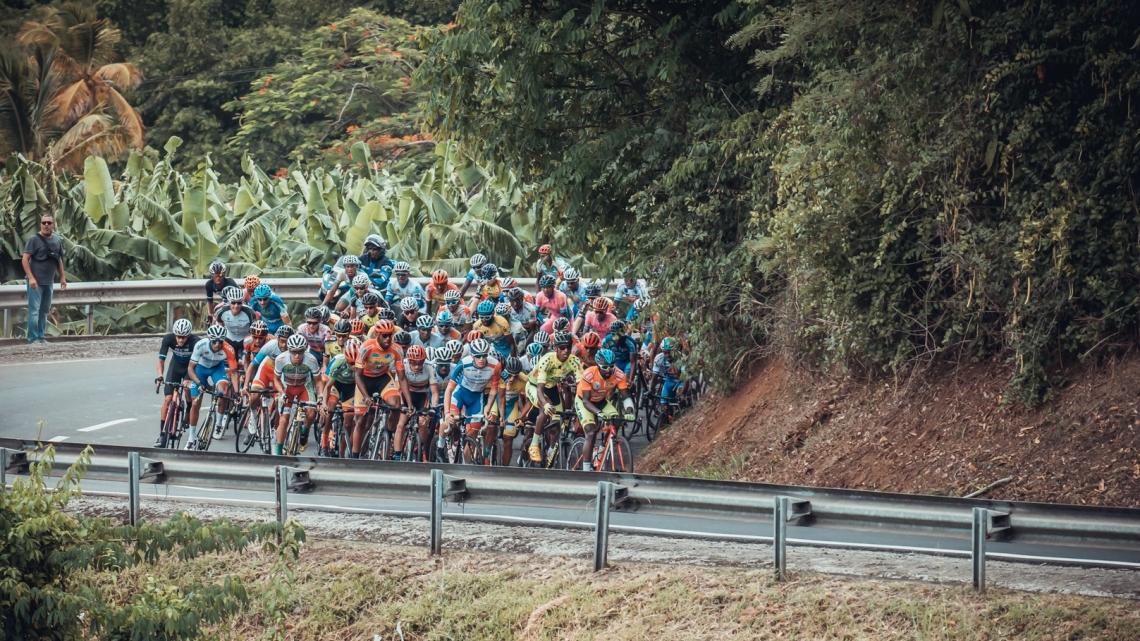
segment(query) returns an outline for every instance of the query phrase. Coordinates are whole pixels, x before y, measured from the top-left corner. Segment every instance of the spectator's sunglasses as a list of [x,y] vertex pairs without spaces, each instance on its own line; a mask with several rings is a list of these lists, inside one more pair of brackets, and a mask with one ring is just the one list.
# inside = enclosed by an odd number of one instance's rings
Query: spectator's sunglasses
[[39,224],[44,225],[54,226],[54,221],[50,220],[41,220]]

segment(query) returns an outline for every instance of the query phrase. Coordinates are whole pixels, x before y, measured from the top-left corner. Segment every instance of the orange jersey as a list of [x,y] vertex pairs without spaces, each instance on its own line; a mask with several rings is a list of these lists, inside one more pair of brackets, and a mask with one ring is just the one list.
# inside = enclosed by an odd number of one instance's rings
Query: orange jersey
[[605,402],[614,389],[628,390],[628,383],[626,377],[620,369],[615,367],[609,378],[602,377],[598,366],[588,368],[584,371],[578,384],[576,392],[578,396],[595,404]]
[[378,377],[388,374],[394,374],[403,370],[403,359],[402,352],[397,345],[391,343],[387,349],[381,349],[376,340],[372,339],[365,342],[360,349],[355,368],[365,376],[372,377]]
[[458,287],[454,284],[448,283],[441,288],[432,283],[425,288],[425,294],[429,304],[434,303],[441,307],[444,302],[444,297],[448,291],[458,291]]

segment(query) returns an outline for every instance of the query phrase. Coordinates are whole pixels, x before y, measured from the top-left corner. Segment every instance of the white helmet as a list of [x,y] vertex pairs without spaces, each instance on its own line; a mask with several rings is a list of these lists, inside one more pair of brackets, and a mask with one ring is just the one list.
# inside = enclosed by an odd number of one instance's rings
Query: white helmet
[[192,333],[193,327],[191,321],[185,318],[181,318],[174,321],[172,328],[174,335],[181,337],[188,336]]
[[372,234],[367,236],[364,242],[364,245],[366,248],[370,246],[375,246],[379,248],[386,249],[386,244],[382,237],[376,234]]
[[370,279],[364,274],[359,274],[359,273],[352,278],[351,285],[354,288],[369,287],[371,283]]
[[400,309],[405,312],[417,310],[419,306],[417,301],[411,297],[406,297],[400,300]]
[[470,263],[471,267],[477,270],[483,266],[487,262],[487,258],[481,253],[477,253],[470,257]]
[[244,293],[242,289],[238,287],[232,286],[230,287],[226,287],[223,291],[223,296],[227,303],[235,301],[240,301],[244,302]]
[[406,273],[410,272],[410,264],[404,261],[394,263],[396,264],[393,267],[393,273]]
[[580,274],[578,270],[572,267],[567,267],[563,272],[563,280],[577,280],[580,278]]
[[480,338],[470,343],[470,351],[473,356],[481,356],[488,355],[490,350],[490,344],[487,340]]
[[213,325],[208,328],[206,335],[208,339],[215,340],[226,338],[227,333],[225,327],[218,325]]
[[341,265],[344,266],[354,265],[359,266],[360,264],[359,258],[356,255],[350,254],[344,256],[341,260]]
[[287,349],[291,351],[293,350],[308,349],[308,342],[305,337],[300,334],[292,334],[287,341]]

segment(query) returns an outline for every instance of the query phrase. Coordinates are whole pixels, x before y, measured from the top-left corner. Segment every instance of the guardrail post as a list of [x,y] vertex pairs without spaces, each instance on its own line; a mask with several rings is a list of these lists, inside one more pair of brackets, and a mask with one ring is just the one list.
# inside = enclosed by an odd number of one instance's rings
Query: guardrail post
[[12,311],[6,307],[3,311],[3,331],[2,338],[11,338],[11,317],[10,312]]
[[596,502],[596,516],[594,562],[594,572],[600,571],[607,566],[608,550],[608,533],[610,518],[610,512],[627,500],[628,489],[614,483],[602,481],[598,485],[598,490]]
[[166,304],[166,332],[168,333],[172,331],[173,317],[173,312],[174,306],[173,301],[168,301]]
[[774,501],[773,513],[774,531],[773,535],[774,557],[774,567],[778,580],[782,581],[786,580],[786,557],[787,543],[786,528],[789,521],[809,515],[811,511],[810,502],[794,500],[785,496],[775,496]]
[[431,473],[430,488],[431,498],[430,521],[430,546],[432,555],[440,555],[442,550],[442,511],[444,498],[450,496],[463,496],[466,492],[464,479],[444,474],[443,470],[433,469]]
[[86,307],[86,335],[90,336],[93,332],[93,305],[89,304]]
[[14,470],[17,474],[26,473],[29,468],[26,451],[20,450],[16,450],[5,448],[0,448],[0,489],[6,488],[6,473]]
[[288,488],[288,466],[275,466],[275,482],[276,514],[277,520],[280,524],[284,525],[288,519],[288,502],[287,498]]
[[989,536],[998,532],[1009,529],[1010,525],[1009,514],[974,506],[971,533],[971,554],[973,587],[980,593],[984,593],[986,588],[986,543]]
[[128,518],[130,525],[136,525],[138,521],[140,506],[139,488],[141,463],[139,452],[129,452],[127,457],[128,465]]

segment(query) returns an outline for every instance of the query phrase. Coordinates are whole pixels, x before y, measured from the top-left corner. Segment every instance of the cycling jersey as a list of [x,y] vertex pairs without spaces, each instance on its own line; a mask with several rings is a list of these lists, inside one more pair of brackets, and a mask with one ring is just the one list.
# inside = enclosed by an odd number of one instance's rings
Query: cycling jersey
[[553,277],[557,280],[562,278],[563,272],[567,265],[564,261],[558,258],[553,258],[548,262],[543,259],[539,259],[535,266],[535,274],[537,279],[541,279],[544,276],[548,275]]
[[473,325],[473,329],[481,331],[484,338],[490,342],[500,353],[506,354],[510,347],[509,339],[512,335],[511,327],[509,322],[501,316],[495,315],[489,323],[485,323],[482,319],[477,319]]
[[255,312],[259,313],[262,320],[267,324],[269,333],[272,334],[283,324],[282,316],[288,314],[287,306],[281,298],[275,294],[271,294],[267,304],[263,307],[259,300],[255,300],[251,306]]
[[614,354],[615,365],[624,370],[631,363],[631,355],[637,352],[637,343],[629,336],[624,334],[618,337],[611,333],[603,339],[602,346],[605,349],[610,349]]
[[416,331],[415,326],[420,314],[416,311],[413,316],[409,317],[408,313],[400,313],[394,321],[393,321],[396,327],[410,333]]
[[376,294],[381,301],[384,301],[384,296],[381,291],[374,289],[369,289],[363,294],[358,295],[357,290],[355,289],[350,289],[346,295],[341,300],[346,302],[347,306],[356,309],[363,309],[363,306],[360,300],[364,295],[371,293]]
[[579,303],[585,298],[585,287],[579,282],[572,290],[565,281],[559,285],[558,290],[566,296],[571,307],[571,315],[576,315]]
[[481,393],[488,389],[494,391],[498,389],[501,369],[500,361],[492,356],[488,357],[485,366],[480,368],[475,365],[473,357],[468,356],[461,359],[459,363],[452,368],[452,373],[449,380],[455,383],[457,388],[462,388],[472,392]]
[[490,280],[486,280],[481,283],[479,287],[478,294],[472,304],[475,305],[477,301],[490,300],[495,302],[499,302],[502,291],[501,282],[499,278],[495,278]]
[[426,348],[438,348],[444,346],[446,342],[445,338],[439,334],[434,329],[429,332],[426,342],[422,337],[422,332],[418,330],[413,331],[411,335],[412,339],[412,345],[420,345]]
[[228,365],[227,369],[237,369],[237,363],[236,353],[228,343],[223,343],[220,350],[214,351],[209,340],[201,340],[195,346],[190,358],[190,363],[195,363],[205,368],[210,369],[214,368],[224,363]]
[[[440,312],[444,311],[445,309],[451,313],[453,325],[460,327],[472,322],[473,316],[470,311],[466,307],[456,304],[454,310],[450,307],[445,307],[440,310]],[[439,313],[437,311],[436,319],[438,320]]]
[[275,339],[267,342],[262,346],[258,352],[253,358],[253,362],[259,366],[265,359],[273,360],[283,351],[280,346],[279,340]]
[[322,357],[324,353],[324,349],[327,342],[334,339],[334,335],[330,328],[323,324],[311,325],[307,323],[302,323],[296,329],[296,333],[306,339],[309,344],[310,350],[318,357]]
[[379,315],[373,316],[369,316],[360,311],[357,316],[357,319],[363,323],[365,327],[369,329],[375,325],[380,319]]
[[274,362],[274,372],[278,379],[287,387],[309,386],[316,379],[320,377],[320,365],[310,352],[304,353],[301,363],[297,364],[292,363],[292,354],[287,352],[277,356]]
[[603,377],[598,367],[594,366],[585,370],[582,374],[576,389],[577,396],[586,399],[595,404],[604,402],[615,389],[622,390],[628,390],[628,383],[625,375],[619,368],[613,371],[609,378]]
[[636,281],[633,286],[627,286],[624,281],[617,286],[615,298],[620,301],[625,300],[629,297],[633,297],[638,299],[647,297],[644,285]]
[[669,358],[663,350],[657,354],[654,360],[652,371],[654,375],[668,377],[666,378],[678,379],[682,371],[680,367],[673,358]]
[[242,359],[243,361],[245,356],[249,356],[251,359],[256,356],[268,341],[268,337],[262,337],[259,339],[251,335],[244,340],[243,343]]
[[338,340],[334,339],[325,343],[324,354],[331,358],[343,353],[344,349],[342,344],[338,342]]
[[561,380],[569,374],[574,374],[576,379],[580,377],[582,372],[582,365],[580,360],[572,354],[568,356],[566,361],[559,361],[556,352],[552,351],[543,355],[535,366],[530,376],[531,380],[535,385],[550,388],[556,387]]
[[355,384],[355,371],[353,365],[348,362],[346,357],[343,353],[334,357],[330,362],[326,373],[330,380],[339,384]]
[[458,291],[458,287],[450,283],[448,283],[441,287],[437,286],[433,283],[428,285],[425,291],[425,295],[428,302],[442,308],[444,304],[444,296],[449,291]]
[[403,369],[402,364],[403,359],[402,354],[393,343],[386,349],[382,349],[376,340],[372,339],[365,342],[361,348],[355,368],[367,377],[379,377],[388,375],[392,372],[398,372]]
[[159,360],[165,360],[168,351],[172,354],[174,362],[181,365],[188,364],[195,348],[196,344],[200,339],[194,334],[189,335],[184,345],[179,348],[174,333],[169,333],[164,337],[159,350]]
[[206,280],[205,287],[205,294],[208,305],[212,306],[213,304],[215,294],[221,294],[226,287],[238,287],[236,282],[233,278],[225,277],[221,285],[219,285],[211,278]]
[[411,361],[405,359],[403,362],[403,376],[407,382],[410,390],[420,392],[424,391],[432,381],[431,372],[432,368],[428,366],[426,361],[422,366],[418,374],[412,370]]
[[539,315],[544,321],[570,316],[570,311],[567,296],[562,291],[555,290],[550,298],[546,296],[545,292],[540,292],[536,295],[535,300]]
[[478,271],[474,269],[470,269],[466,276],[466,283],[468,286],[475,285],[477,292],[484,282]]
[[416,300],[421,312],[426,312],[426,295],[422,285],[408,277],[406,285],[401,285],[397,279],[390,280],[388,284],[386,298],[390,303],[394,304],[407,297],[411,297]]
[[538,310],[536,305],[529,303],[524,300],[522,304],[521,308],[516,309],[512,303],[509,313],[510,320],[515,321],[524,325],[536,322],[537,318]]
[[218,310],[214,317],[217,322],[225,327],[227,335],[226,339],[240,344],[250,333],[250,326],[258,317],[257,313],[244,303],[236,314],[227,306]]
[[368,252],[366,250],[365,253],[359,256],[359,273],[364,273],[379,287],[378,281],[385,283],[389,280],[391,272],[394,266],[394,262],[386,256],[373,261]]
[[599,318],[596,312],[590,310],[586,315],[584,324],[585,328],[593,331],[599,335],[604,337],[610,333],[610,328],[613,322],[619,319],[611,313],[607,313],[604,317]]

